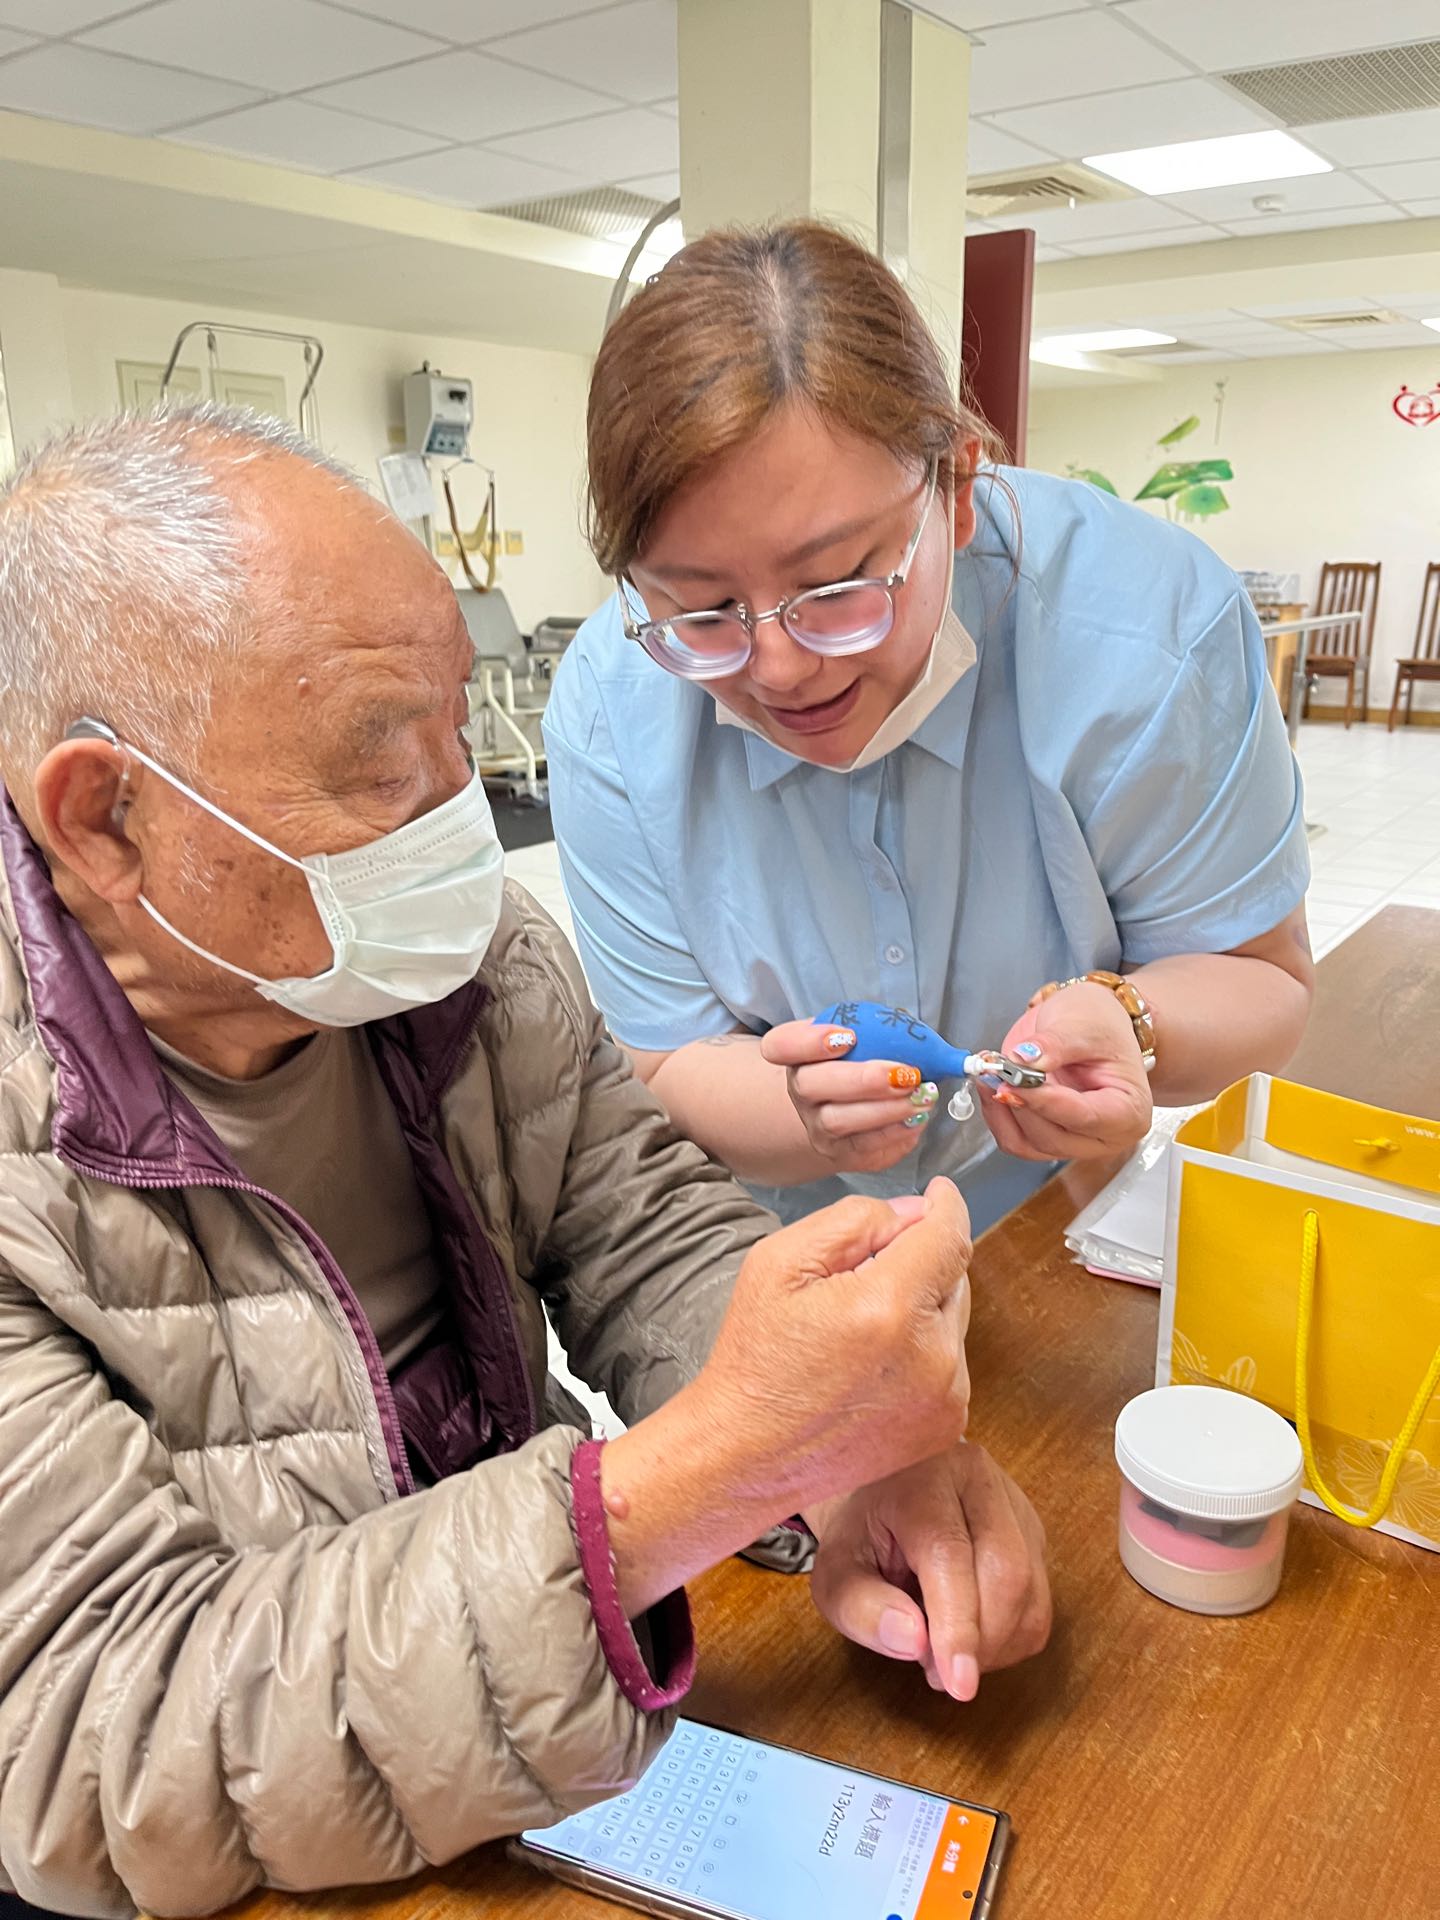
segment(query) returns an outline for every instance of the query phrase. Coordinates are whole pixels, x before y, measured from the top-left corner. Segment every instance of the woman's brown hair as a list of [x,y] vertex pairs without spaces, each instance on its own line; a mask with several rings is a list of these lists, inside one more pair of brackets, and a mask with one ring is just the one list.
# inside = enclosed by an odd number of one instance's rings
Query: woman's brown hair
[[604,337],[593,372],[588,407],[589,539],[599,566],[612,577],[629,569],[670,497],[708,462],[750,439],[785,403],[806,405],[823,420],[886,447],[896,458],[923,466],[935,458],[950,481],[958,444],[977,437],[987,457],[998,449],[984,418],[957,398],[938,347],[906,290],[883,262],[846,234],[816,221],[797,220],[757,230],[717,229],[688,244],[630,302]]

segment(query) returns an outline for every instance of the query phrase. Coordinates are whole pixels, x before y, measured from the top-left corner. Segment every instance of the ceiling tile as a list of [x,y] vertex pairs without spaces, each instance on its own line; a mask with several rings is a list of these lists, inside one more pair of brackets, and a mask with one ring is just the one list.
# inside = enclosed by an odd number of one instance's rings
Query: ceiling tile
[[971,119],[968,130],[968,166],[971,174],[978,175],[1019,169],[1053,158],[1053,154],[1046,154],[1041,148],[1000,129],[988,122]]
[[1198,218],[1224,223],[1262,217],[1254,203],[1257,198],[1276,197],[1283,203],[1273,219],[1316,211],[1375,203],[1378,197],[1372,189],[1346,173],[1334,172],[1280,180],[1250,182],[1243,185],[1205,189],[1166,196],[1165,204]]
[[37,44],[34,36],[0,27],[0,58],[26,47],[32,47]]
[[519,159],[476,148],[454,148],[444,152],[352,171],[343,177],[367,184],[390,186],[423,197],[467,207],[491,207],[575,188],[573,176]]
[[343,16],[314,0],[203,0],[162,0],[160,4],[93,30],[84,36],[87,44],[280,92],[294,91],[426,54],[435,44],[427,37],[360,16]]
[[1384,0],[1383,6],[1359,6],[1349,0],[1197,0],[1135,0],[1125,11],[1134,24],[1209,71],[1301,60],[1432,37],[1436,24],[1435,0]]
[[917,10],[931,14],[968,32],[1082,10],[1089,0],[912,0]]
[[38,35],[59,36],[77,31],[126,10],[133,0],[0,0],[0,25],[34,32]]
[[1070,247],[1088,239],[1104,239],[1127,234],[1196,225],[1158,201],[1142,198],[1084,206],[1056,208],[1037,213],[992,217],[991,225],[1000,230],[1031,227],[1041,240]]
[[588,185],[606,184],[643,172],[655,172],[679,167],[679,129],[676,121],[640,108],[628,108],[544,129],[510,136],[490,143],[498,151],[540,164],[558,166],[580,177]]
[[443,138],[474,142],[606,110],[615,104],[608,97],[503,63],[479,52],[455,52],[412,63],[385,73],[347,81],[313,92],[314,100]]
[[1183,228],[1168,228],[1156,231],[1112,236],[1070,243],[1074,252],[1089,255],[1142,251],[1152,248],[1202,243],[1227,237],[1221,229],[1199,224]]
[[389,21],[460,44],[471,44],[496,35],[593,10],[597,0],[328,0],[350,11]]
[[669,99],[657,100],[650,103],[652,110],[666,113],[677,120],[679,116],[679,105],[678,96]]
[[625,178],[617,183],[636,193],[649,196],[663,203],[680,197],[680,177],[678,171],[665,171],[642,176]]
[[1218,347],[1207,348],[1183,349],[1154,356],[1139,356],[1149,359],[1151,364],[1163,366],[1175,364],[1203,364],[1233,360],[1236,356]]
[[1182,77],[1185,72],[1178,62],[1106,14],[1089,10],[1026,25],[998,28],[973,48],[970,107],[973,113],[990,114],[1049,100],[1072,97],[1092,91],[1096,77],[1102,75],[1111,88]]
[[[1429,318],[1440,314],[1440,263],[1437,264],[1429,291],[1424,290],[1425,283],[1418,273],[1416,281],[1411,282],[1406,291],[1396,293],[1378,292],[1373,295],[1373,304],[1416,318]],[[1436,210],[1440,212],[1440,202],[1436,202]]]
[[1227,220],[1223,223],[1229,233],[1237,237],[1256,237],[1267,233],[1301,232],[1401,220],[1405,217],[1401,209],[1381,203],[1367,206]]
[[1279,320],[1307,315],[1322,310],[1333,313],[1366,311],[1381,303],[1362,297],[1350,299],[1311,299],[1277,303],[1258,303],[1247,309],[1237,311],[1238,324],[1257,325],[1262,321]]
[[1273,340],[1252,340],[1236,346],[1235,351],[1241,358],[1250,359],[1277,357],[1295,357],[1308,354],[1337,353],[1344,350],[1330,342],[1318,340],[1312,336],[1278,329]]
[[1208,80],[1192,78],[1094,94],[998,115],[996,123],[1002,130],[1037,142],[1066,157],[1075,159],[1101,152],[1110,153],[1176,141],[1222,136],[1264,129],[1269,123],[1242,101]]
[[1050,262],[1073,257],[1072,252],[1068,249],[1052,245],[1036,245],[1034,257],[1037,264],[1044,264]]
[[1440,108],[1379,115],[1292,129],[1296,137],[1339,165],[1347,167],[1377,166],[1396,162],[1426,160],[1440,157]]
[[121,132],[146,133],[247,103],[256,97],[251,89],[115,56],[77,45],[56,43],[20,53],[0,65],[0,107]]
[[170,136],[182,143],[228,152],[327,174],[418,154],[438,144],[428,136],[323,108],[297,98],[265,102],[216,118],[207,119]]
[[1206,309],[1187,313],[1148,313],[1127,318],[1126,323],[1189,336],[1191,329],[1208,329],[1213,332],[1220,327],[1232,324],[1235,318],[1235,309]]
[[1415,217],[1424,218],[1440,217],[1440,198],[1405,202],[1406,212]]
[[508,36],[491,44],[491,52],[547,73],[597,87],[637,103],[676,95],[678,86],[674,0],[631,0],[624,4],[566,22]]
[[1440,157],[1406,161],[1393,164],[1368,167],[1362,170],[1360,177],[1391,199],[1405,201],[1440,196]]
[[1345,348],[1400,347],[1412,346],[1434,348],[1436,335],[1416,321],[1407,321],[1394,324],[1382,322],[1360,329],[1317,329],[1313,337],[1333,341]]

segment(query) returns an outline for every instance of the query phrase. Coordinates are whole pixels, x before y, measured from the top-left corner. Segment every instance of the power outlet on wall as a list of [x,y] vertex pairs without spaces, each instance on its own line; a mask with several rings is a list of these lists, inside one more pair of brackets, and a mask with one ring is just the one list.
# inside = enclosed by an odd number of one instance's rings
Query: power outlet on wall
[[522,531],[506,529],[503,534],[503,552],[508,557],[523,555],[524,549],[524,536]]

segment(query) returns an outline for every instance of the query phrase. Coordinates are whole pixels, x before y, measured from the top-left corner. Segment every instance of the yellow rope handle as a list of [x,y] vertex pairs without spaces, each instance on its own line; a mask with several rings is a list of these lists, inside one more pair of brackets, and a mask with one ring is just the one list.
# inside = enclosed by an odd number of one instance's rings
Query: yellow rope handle
[[1297,1426],[1304,1460],[1311,1486],[1327,1508],[1341,1520],[1358,1528],[1372,1528],[1388,1511],[1403,1462],[1440,1380],[1440,1347],[1436,1351],[1385,1462],[1376,1496],[1368,1510],[1361,1515],[1340,1503],[1324,1483],[1314,1452],[1310,1424],[1308,1382],[1309,1354],[1319,1247],[1319,1215],[1311,1208],[1304,1217],[1296,1354],[1295,1394]]

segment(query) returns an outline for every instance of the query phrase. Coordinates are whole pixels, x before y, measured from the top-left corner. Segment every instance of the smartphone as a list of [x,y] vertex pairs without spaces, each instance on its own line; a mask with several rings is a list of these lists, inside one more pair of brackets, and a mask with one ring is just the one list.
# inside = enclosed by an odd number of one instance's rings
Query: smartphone
[[546,1829],[528,1830],[513,1844],[517,1855],[564,1881],[650,1914],[724,1920],[982,1920],[989,1913],[1010,1829],[1008,1817],[995,1809],[933,1795],[890,1779],[681,1718],[671,1739],[633,1790]]

